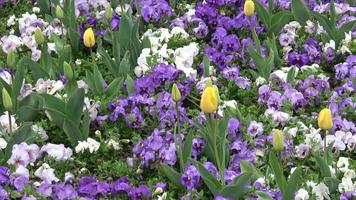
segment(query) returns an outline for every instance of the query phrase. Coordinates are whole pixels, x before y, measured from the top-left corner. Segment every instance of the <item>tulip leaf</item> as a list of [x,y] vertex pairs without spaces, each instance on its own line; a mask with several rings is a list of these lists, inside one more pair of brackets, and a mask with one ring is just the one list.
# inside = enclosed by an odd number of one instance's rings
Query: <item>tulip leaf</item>
[[179,174],[176,170],[169,166],[165,164],[161,164],[160,169],[161,172],[173,183],[177,186],[179,187],[183,187],[180,181],[181,174]]
[[222,196],[227,197],[235,199],[239,199],[243,197],[244,196],[244,192],[246,189],[246,184],[250,181],[251,175],[250,173],[244,173],[239,176],[235,178],[232,184],[224,186],[219,192],[219,194],[224,195]]
[[302,25],[306,25],[306,22],[309,18],[310,20],[310,14],[308,9],[301,0],[292,0],[291,9],[295,19],[297,21]]
[[16,111],[17,109],[17,99],[20,94],[21,89],[24,81],[25,70],[24,59],[21,59],[17,64],[15,78],[14,77],[11,93],[11,98],[13,106],[13,110]]
[[77,145],[78,141],[82,141],[86,139],[87,138],[82,137],[82,134],[78,127],[74,122],[67,119],[65,119],[63,125],[63,129],[66,134],[67,137],[71,143],[74,148]]
[[134,92],[135,90],[134,80],[132,79],[130,75],[128,75],[126,79],[126,83],[127,89],[128,94],[130,94]]
[[296,68],[292,66],[289,70],[287,76],[287,82],[290,83],[294,82],[294,80],[296,73]]
[[115,96],[117,96],[118,95],[122,85],[122,80],[124,79],[120,78],[117,78],[113,80],[109,85],[106,90],[106,96],[110,97]]
[[268,12],[258,0],[253,0],[253,1],[255,5],[257,14],[258,14],[259,18],[266,27],[269,28],[271,27],[271,16]]
[[241,160],[240,163],[240,167],[242,172],[245,173],[250,173],[255,181],[256,180],[258,179],[258,178],[263,176],[259,170],[252,164],[249,162],[245,160]]
[[112,33],[113,40],[112,38],[113,46],[113,53],[115,60],[117,66],[121,61],[121,54],[120,47],[119,32],[117,31],[113,32]]
[[314,154],[314,157],[318,166],[319,166],[322,177],[331,177],[331,174],[330,169],[325,159],[323,159],[320,155],[316,154]]
[[193,134],[190,130],[186,138],[185,139],[183,150],[183,162],[186,163],[187,163],[187,160],[191,157],[192,147]]
[[283,199],[293,199],[295,195],[295,193],[300,182],[301,181],[302,171],[300,167],[296,168],[298,169],[295,169],[290,178],[287,185],[284,193],[283,194]]
[[254,193],[258,196],[260,200],[273,200],[273,198],[268,194],[264,192],[258,191],[257,191]]
[[90,126],[90,118],[88,110],[87,109],[84,111],[84,115],[82,124],[81,137],[83,140],[87,138],[88,138],[89,134]]
[[65,110],[66,114],[71,121],[73,121],[74,124],[78,126],[80,122],[82,111],[83,113],[84,97],[84,89],[80,88],[78,88],[70,98],[66,104]]
[[285,25],[286,24],[293,20],[293,14],[291,12],[287,11],[280,11],[278,12],[272,16],[271,23],[272,24],[269,30],[267,31],[272,32],[276,35],[280,34],[279,33]]
[[194,160],[191,160],[197,168],[204,182],[207,186],[212,194],[215,195],[219,194],[219,190],[220,191],[222,186],[216,178],[199,162]]
[[125,13],[121,15],[120,23],[119,28],[119,39],[118,37],[120,44],[121,48],[123,48],[123,50],[127,50],[129,49],[129,45],[130,41],[131,33],[133,27],[133,23],[132,20],[127,13]]
[[211,76],[210,75],[210,62],[209,58],[205,55],[203,59],[204,72],[204,76],[207,77]]
[[340,182],[337,178],[329,177],[325,177],[323,180],[323,181],[327,186],[331,195],[332,194],[338,189],[338,186]]
[[285,191],[286,187],[286,180],[283,174],[283,169],[282,169],[278,159],[276,156],[274,151],[271,151],[269,154],[269,165],[270,165],[272,170],[275,177],[276,182],[279,187],[280,191],[281,189],[282,195]]

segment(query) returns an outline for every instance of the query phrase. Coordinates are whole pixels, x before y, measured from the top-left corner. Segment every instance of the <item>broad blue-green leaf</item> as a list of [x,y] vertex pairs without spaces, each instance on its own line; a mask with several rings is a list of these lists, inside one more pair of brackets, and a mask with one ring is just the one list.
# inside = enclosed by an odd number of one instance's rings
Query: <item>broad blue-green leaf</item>
[[115,60],[117,66],[121,61],[121,54],[119,38],[119,32],[117,31],[113,32],[112,31],[113,43],[113,53]]
[[127,50],[129,49],[129,45],[130,41],[131,33],[133,27],[133,23],[131,18],[129,17],[127,13],[123,13],[125,14],[121,15],[120,23],[119,28],[119,40],[121,48],[125,49],[123,50]]
[[206,56],[204,56],[203,61],[204,71],[204,75],[205,77],[209,77],[210,75],[210,61],[208,57]]
[[66,106],[65,111],[68,118],[69,119],[75,124],[73,125],[79,126],[80,121],[82,112],[83,112],[84,98],[84,89],[80,88],[81,89],[77,89],[73,95],[71,96],[66,104]]
[[80,34],[72,28],[69,28],[68,32],[68,36],[70,41],[71,46],[76,53],[79,49],[80,39]]
[[340,182],[337,178],[329,177],[325,177],[323,180],[323,181],[328,187],[330,193],[333,194],[338,188],[338,186]]
[[132,76],[128,75],[126,80],[127,90],[128,94],[130,94],[134,92],[135,91],[134,80],[130,77]]
[[325,159],[320,156],[321,155],[314,154],[314,157],[318,166],[319,166],[322,177],[331,177],[331,174],[330,169]]
[[328,34],[329,38],[330,37],[329,39],[334,39],[335,34],[333,30],[334,30],[330,21],[327,17],[317,12],[312,12],[313,15],[322,26]]
[[250,181],[251,175],[250,173],[244,173],[242,174],[236,178],[235,179],[232,184],[224,186],[219,192],[219,194],[224,196],[225,197],[233,198],[233,199],[237,200],[243,197],[244,196],[244,192],[246,188],[246,184]]
[[[118,76],[118,70],[114,62],[110,56],[102,46],[100,44],[97,49],[99,53],[102,57],[105,64],[111,72],[113,75]],[[117,66],[119,66],[118,64]]]
[[302,171],[300,167],[298,167],[298,168],[294,170],[293,174],[291,175],[287,185],[286,188],[285,192],[283,194],[283,199],[287,200],[288,199],[293,199],[295,195],[295,193],[298,188],[297,188],[300,183],[302,175]]
[[165,164],[161,164],[160,169],[161,172],[173,183],[177,186],[182,187],[183,187],[180,182],[181,173],[180,175],[176,170],[169,166]]
[[183,150],[183,162],[186,163],[187,163],[187,160],[191,157],[192,145],[193,136],[192,131],[189,131],[189,132],[186,138],[185,138]]
[[16,74],[12,85],[11,96],[13,107],[13,108],[16,112],[17,108],[17,97],[20,95],[20,91],[22,87],[24,79],[25,71],[25,66],[24,61],[22,58],[18,63],[16,69]]
[[273,198],[268,194],[264,192],[258,191],[257,191],[254,193],[258,196],[260,200],[273,200]]
[[83,123],[82,121],[81,135],[81,139],[83,140],[87,139],[89,135],[90,123],[90,119],[88,110],[86,109],[84,112]]
[[16,113],[18,120],[23,122],[26,121],[33,121],[39,112],[40,108],[39,102],[39,98],[37,94],[30,94],[20,101],[19,102],[19,107]]
[[278,12],[272,16],[271,22],[271,26],[269,30],[267,31],[270,31],[274,33],[276,35],[280,34],[279,33],[286,24],[293,20],[293,14],[291,12],[287,11],[280,11]]
[[271,26],[271,17],[267,10],[264,8],[258,0],[253,0],[255,4],[256,11],[258,15],[258,17],[267,28],[270,28]]
[[254,180],[256,180],[261,177],[263,176],[259,170],[257,169],[256,168],[254,165],[247,161],[243,160],[240,161],[240,166],[242,173],[250,173],[252,176]]
[[82,134],[78,127],[71,121],[67,119],[65,119],[63,125],[63,129],[67,137],[71,143],[73,148],[74,147],[75,147],[79,141],[85,140],[85,138],[80,134]]
[[198,161],[192,160],[192,161],[197,168],[204,182],[207,186],[212,194],[215,195],[219,194],[220,189],[221,191],[222,186],[216,178],[200,163]]
[[296,68],[295,67],[291,67],[289,71],[288,70],[287,78],[287,82],[290,83],[294,82],[295,75],[296,71]]
[[292,0],[291,9],[295,19],[297,21],[302,25],[306,25],[306,22],[309,18],[310,20],[310,14],[308,9],[301,0]]
[[32,73],[34,77],[34,79],[41,79],[39,78],[47,79],[49,78],[49,74],[43,69],[42,70],[41,65],[33,61],[33,60],[26,57],[25,56],[24,60],[27,64],[27,65]]
[[276,156],[274,151],[271,151],[269,155],[269,165],[270,165],[272,170],[275,177],[275,179],[280,190],[281,190],[282,194],[285,192],[286,186],[287,185],[286,180],[283,174],[283,170],[280,165],[278,158]]
[[113,80],[109,85],[106,90],[106,96],[110,97],[111,96],[116,96],[118,95],[120,90],[121,90],[122,82],[123,79],[121,78],[117,78]]

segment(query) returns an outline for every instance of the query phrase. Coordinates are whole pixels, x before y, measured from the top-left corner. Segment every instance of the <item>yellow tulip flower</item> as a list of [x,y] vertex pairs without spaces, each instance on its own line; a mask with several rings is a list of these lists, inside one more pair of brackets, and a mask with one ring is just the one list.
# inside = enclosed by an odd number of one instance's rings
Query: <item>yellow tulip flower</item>
[[252,16],[254,14],[255,10],[255,5],[253,1],[251,0],[246,0],[244,6],[244,12],[246,16]]
[[92,48],[95,44],[95,36],[92,28],[88,28],[84,33],[83,38],[84,45],[89,48]]
[[319,128],[324,129],[322,130],[327,130],[331,129],[333,125],[332,118],[332,114],[330,110],[331,109],[325,108],[321,110],[319,114],[318,120],[318,124]]
[[218,98],[216,89],[213,87],[206,87],[203,92],[202,97],[201,95],[200,107],[203,112],[208,114],[212,113],[216,111],[218,106]]

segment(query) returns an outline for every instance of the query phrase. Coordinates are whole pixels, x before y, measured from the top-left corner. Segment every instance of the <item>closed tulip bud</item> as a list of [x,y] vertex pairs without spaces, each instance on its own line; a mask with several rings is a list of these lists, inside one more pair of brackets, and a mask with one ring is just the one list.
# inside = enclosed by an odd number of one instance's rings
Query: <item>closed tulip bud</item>
[[7,65],[12,68],[16,66],[17,59],[17,55],[16,55],[15,51],[11,50],[10,51],[7,55]]
[[56,16],[60,19],[64,18],[64,14],[62,9],[58,4],[55,11]]
[[244,6],[244,14],[247,16],[252,16],[254,14],[255,10],[255,5],[253,1],[251,0],[246,0]]
[[206,87],[202,94],[200,103],[200,107],[203,112],[208,114],[212,113],[216,111],[218,106],[218,99],[216,89],[215,89],[212,87]]
[[65,77],[69,79],[70,80],[74,79],[73,78],[73,71],[70,65],[70,64],[65,61],[63,65],[64,71],[64,73]]
[[284,148],[284,139],[281,131],[279,130],[275,130],[273,138],[273,149],[278,152],[283,150]]
[[220,99],[219,90],[217,86],[215,85],[213,85],[213,87],[215,91],[218,101],[218,105],[220,101]]
[[42,33],[42,30],[38,27],[37,27],[34,32],[35,34],[35,40],[38,45],[42,45],[44,42],[44,37]]
[[88,28],[84,33],[83,38],[84,45],[89,48],[92,48],[95,44],[95,36],[92,28]]
[[105,9],[105,16],[107,20],[111,20],[112,18],[113,10],[111,6],[109,4]]
[[333,124],[332,119],[332,114],[330,110],[331,109],[325,108],[321,110],[318,117],[318,124],[319,128],[320,128],[324,130],[328,130],[332,128]]
[[178,102],[181,98],[181,94],[176,84],[173,84],[172,89],[171,95],[173,100],[176,102]]
[[10,96],[8,92],[4,87],[2,90],[2,97],[3,105],[5,109],[6,110],[10,112],[12,109],[12,101]]

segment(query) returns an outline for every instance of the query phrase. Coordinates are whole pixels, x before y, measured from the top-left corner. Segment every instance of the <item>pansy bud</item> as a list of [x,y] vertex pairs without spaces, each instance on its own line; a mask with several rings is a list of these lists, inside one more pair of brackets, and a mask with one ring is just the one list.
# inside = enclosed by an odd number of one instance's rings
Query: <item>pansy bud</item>
[[70,65],[70,64],[65,61],[63,65],[64,71],[64,73],[65,77],[69,79],[69,80],[73,79],[73,71]]
[[273,149],[278,152],[283,150],[284,148],[284,139],[281,131],[277,129],[278,130],[275,130],[273,138]]
[[255,5],[253,1],[251,0],[246,0],[244,6],[244,14],[247,16],[252,16],[254,14],[255,10]]
[[173,84],[172,89],[171,95],[173,100],[176,102],[178,102],[181,98],[181,94],[176,84]]
[[95,44],[95,36],[92,28],[88,28],[84,33],[83,38],[84,45],[89,48],[92,48]]
[[105,16],[108,21],[112,19],[113,10],[111,6],[109,4],[105,9]]
[[8,54],[7,55],[7,65],[12,68],[14,68],[16,65],[17,60],[17,56],[15,52],[16,51],[10,50]]
[[216,111],[218,106],[218,99],[216,89],[215,89],[212,87],[206,87],[202,94],[200,103],[200,107],[203,112],[208,114],[212,113]]
[[7,90],[3,87],[2,92],[2,97],[3,105],[5,109],[5,110],[10,111],[12,110],[12,106],[13,107],[11,98]]
[[328,130],[332,128],[333,124],[332,119],[332,114],[330,110],[331,109],[325,108],[321,110],[318,117],[318,124],[319,128],[320,128],[324,130]]
[[61,19],[65,16],[64,15],[62,8],[58,5],[56,7],[55,13],[58,18]]
[[42,33],[42,30],[38,27],[37,26],[34,32],[35,36],[35,40],[38,45],[42,45],[44,42],[44,37]]

